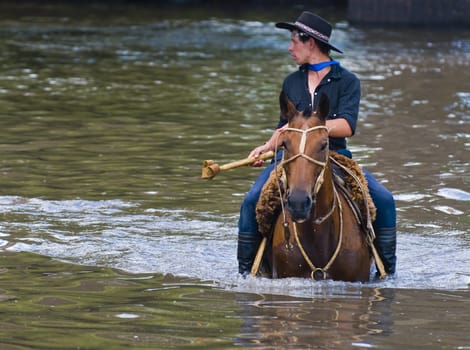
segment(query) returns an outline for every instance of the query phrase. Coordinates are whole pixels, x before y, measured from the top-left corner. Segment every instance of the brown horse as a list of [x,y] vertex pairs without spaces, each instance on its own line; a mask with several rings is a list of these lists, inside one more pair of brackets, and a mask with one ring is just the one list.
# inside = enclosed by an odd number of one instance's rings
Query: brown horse
[[317,279],[329,279],[347,281],[368,281],[370,276],[371,253],[366,236],[342,193],[334,186],[332,170],[329,158],[329,131],[325,124],[329,109],[329,101],[325,94],[321,96],[316,112],[306,115],[297,111],[291,102],[281,95],[281,110],[288,119],[288,127],[280,136],[284,154],[282,165],[286,179],[282,210],[276,222],[273,233],[271,250],[266,252],[273,278],[302,277]]

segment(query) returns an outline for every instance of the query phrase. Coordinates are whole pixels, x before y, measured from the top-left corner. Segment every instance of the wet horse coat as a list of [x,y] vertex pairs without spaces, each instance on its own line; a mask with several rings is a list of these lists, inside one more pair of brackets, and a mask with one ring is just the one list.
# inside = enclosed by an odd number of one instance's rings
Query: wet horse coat
[[328,99],[325,95],[321,96],[317,111],[306,116],[302,113],[295,110],[294,106],[281,94],[281,109],[289,122],[289,127],[282,133],[280,142],[284,150],[284,157],[282,163],[286,180],[286,189],[283,199],[282,211],[274,226],[271,248],[265,254],[273,278],[296,277],[350,281],[368,281],[370,276],[371,256],[366,235],[341,191],[336,190],[333,180],[333,175],[329,157],[329,135],[325,123],[328,112]]

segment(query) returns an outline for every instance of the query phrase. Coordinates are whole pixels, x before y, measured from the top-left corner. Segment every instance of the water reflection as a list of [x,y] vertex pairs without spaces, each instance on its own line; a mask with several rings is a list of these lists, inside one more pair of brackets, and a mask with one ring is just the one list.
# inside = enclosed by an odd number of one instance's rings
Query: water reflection
[[[189,346],[196,344],[202,347],[231,345],[230,337],[236,333],[239,322],[234,319],[225,318],[224,315],[233,313],[233,303],[227,294],[195,280],[181,280],[171,276],[141,275],[132,275],[116,270],[69,265],[31,254],[15,254],[7,253],[2,255],[0,302],[0,310],[4,316],[0,322],[0,345],[2,349],[103,348],[123,349],[134,348],[171,348]],[[225,337],[220,337],[220,329],[224,331]],[[200,327],[204,327],[204,336],[199,331]]]
[[243,308],[239,316],[244,320],[240,336],[236,342],[237,345],[263,347],[268,347],[272,344],[282,348],[308,348],[314,346],[318,348],[326,348],[375,347],[374,336],[391,334],[393,322],[391,315],[391,307],[394,302],[394,291],[387,289],[363,289],[360,298],[337,297],[333,299],[327,298],[316,298],[312,300],[302,300],[270,295],[259,295],[259,299],[255,299],[256,295],[237,294],[237,303]]
[[440,349],[442,345],[463,349],[468,343],[465,320],[469,300],[467,291],[460,292],[373,288],[349,284],[341,286],[333,284],[316,287],[312,284],[313,297],[294,297],[264,293],[227,292],[211,283],[189,278],[178,278],[171,275],[133,274],[111,269],[67,264],[34,254],[4,252],[1,257],[0,277],[2,284],[0,291],[0,310],[3,315],[0,325],[0,345],[4,348],[83,348],[98,346],[116,349],[136,348],[183,349],[189,347],[215,347],[219,349],[241,346],[259,348],[368,348],[395,349],[405,344],[410,348]]

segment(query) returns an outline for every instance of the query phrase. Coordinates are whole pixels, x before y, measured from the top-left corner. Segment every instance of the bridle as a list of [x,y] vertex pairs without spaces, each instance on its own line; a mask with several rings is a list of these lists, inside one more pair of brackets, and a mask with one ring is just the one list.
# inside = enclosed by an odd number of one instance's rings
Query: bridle
[[[314,223],[318,225],[322,223],[331,216],[337,207],[339,208],[340,218],[340,229],[338,243],[334,253],[326,265],[322,268],[316,267],[308,256],[300,241],[297,230],[297,223],[293,220],[294,235],[297,245],[303,257],[312,271],[311,278],[316,280],[327,278],[327,272],[337,257],[341,248],[343,232],[343,219],[341,202],[335,186],[333,185],[334,196],[332,206],[328,213],[321,217],[315,219]],[[326,130],[329,134],[329,130],[324,124],[306,129],[301,129],[288,127],[283,131],[289,131],[301,133],[301,139],[298,153],[287,159],[283,159],[281,163],[283,175],[286,179],[285,166],[289,163],[300,157],[304,158],[310,162],[320,166],[322,169],[315,182],[312,194],[317,195],[324,181],[325,170],[328,163],[328,147],[326,151],[326,159],[322,161],[317,160],[305,154],[307,135],[311,132],[318,130]],[[277,181],[279,188],[279,194],[281,198],[281,207],[283,215],[283,225],[286,238],[287,248],[291,248],[289,241],[290,233],[283,201],[283,196],[280,184],[280,180],[278,177]],[[277,148],[274,153],[277,154]],[[277,163],[274,168],[277,169]],[[277,171],[275,170],[277,176]]]
[[321,125],[322,126],[315,126],[305,130],[296,128],[286,128],[285,131],[291,131],[301,133],[301,140],[299,146],[299,152],[287,160],[283,160],[281,164],[283,168],[289,163],[300,157],[304,158],[310,162],[322,167],[321,171],[317,178],[316,182],[314,186],[313,195],[316,195],[324,181],[324,174],[327,164],[328,152],[326,152],[327,155],[325,161],[320,161],[316,160],[305,154],[305,150],[307,138],[307,136],[310,132],[318,130],[325,130],[329,133],[329,129],[325,126]]

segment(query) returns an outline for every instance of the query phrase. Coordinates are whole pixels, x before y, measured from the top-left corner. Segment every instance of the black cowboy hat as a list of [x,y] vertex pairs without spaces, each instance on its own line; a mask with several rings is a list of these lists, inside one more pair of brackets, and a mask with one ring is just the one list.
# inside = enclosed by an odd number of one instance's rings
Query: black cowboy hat
[[328,45],[331,49],[340,53],[344,53],[343,52],[328,42],[332,31],[332,27],[329,22],[319,16],[305,10],[297,19],[295,23],[281,22],[275,24],[277,28],[287,29],[292,31],[294,29],[305,33],[310,36]]

